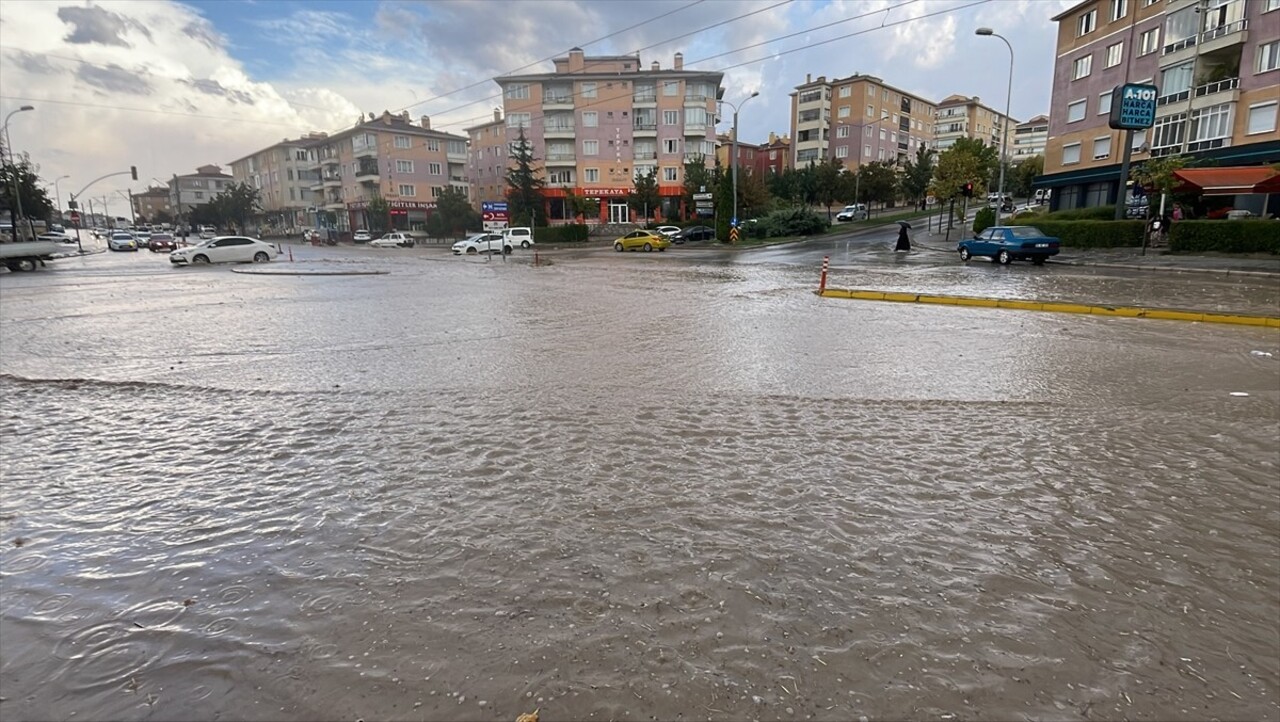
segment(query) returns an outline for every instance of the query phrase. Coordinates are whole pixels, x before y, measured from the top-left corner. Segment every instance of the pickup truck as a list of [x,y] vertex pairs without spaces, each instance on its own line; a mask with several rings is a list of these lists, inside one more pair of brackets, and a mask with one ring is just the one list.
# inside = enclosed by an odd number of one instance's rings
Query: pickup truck
[[0,243],[0,262],[11,271],[15,272],[24,271],[34,271],[37,267],[45,265],[44,261],[50,259],[56,254],[65,251],[59,242],[49,240],[38,240],[34,241],[25,241]]
[[534,243],[532,229],[528,227],[514,227],[502,229],[501,233],[506,242],[511,246],[526,249],[530,248]]

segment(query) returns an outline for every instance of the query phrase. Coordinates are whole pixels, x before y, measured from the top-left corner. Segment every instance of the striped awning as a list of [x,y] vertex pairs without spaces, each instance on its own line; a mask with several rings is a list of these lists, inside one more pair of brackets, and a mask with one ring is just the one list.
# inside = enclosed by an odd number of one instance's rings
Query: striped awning
[[1265,166],[1251,166],[1247,167],[1224,167],[1186,168],[1177,170],[1173,173],[1182,183],[1176,192],[1193,192],[1197,191],[1203,195],[1231,195],[1280,192],[1280,172]]

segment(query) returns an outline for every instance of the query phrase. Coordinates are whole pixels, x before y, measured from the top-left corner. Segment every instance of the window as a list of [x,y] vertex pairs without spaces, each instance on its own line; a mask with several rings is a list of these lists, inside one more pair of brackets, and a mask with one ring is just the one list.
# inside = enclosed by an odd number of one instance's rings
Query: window
[[1098,107],[1098,115],[1110,114],[1112,102],[1112,93],[1115,91],[1107,91],[1099,94]]
[[416,186],[409,184],[399,184],[399,195],[403,197],[414,197],[416,194]]
[[835,157],[840,158],[844,158],[848,157],[848,146],[843,145],[836,147]]
[[1119,65],[1123,60],[1123,51],[1124,43],[1120,42],[1107,47],[1106,63],[1105,68],[1110,68]]
[[1111,6],[1110,21],[1113,22],[1117,21],[1123,18],[1127,15],[1127,10],[1128,0],[1112,0]]
[[1070,103],[1068,107],[1067,123],[1083,120],[1085,116],[1087,103],[1087,99],[1083,99]]
[[506,124],[508,128],[527,128],[530,126],[531,114],[527,112],[509,113],[506,116]]
[[875,93],[875,89],[873,85],[868,84],[864,87],[866,87],[866,93],[868,97],[874,97]]
[[873,127],[870,125],[864,125],[864,137],[872,137],[873,131]]
[[396,135],[394,138],[394,147],[398,149],[407,149],[411,147],[411,143],[410,138],[406,136]]
[[1179,113],[1167,116],[1157,117],[1152,128],[1152,149],[1175,147],[1181,147],[1184,136],[1186,113]]
[[1164,34],[1166,42],[1170,43],[1171,47],[1184,39],[1193,38],[1197,31],[1197,13],[1199,9],[1198,3],[1173,12],[1166,16],[1165,30]]
[[864,157],[870,158],[872,155],[872,150],[870,145],[864,145]]
[[678,168],[674,167],[663,167],[663,180],[667,182],[675,182],[679,180],[678,172]]
[[840,98],[849,98],[851,95],[851,86],[844,86],[840,88],[838,96]]
[[396,173],[414,173],[414,164],[412,160],[395,160]]
[[1062,152],[1062,165],[1080,163],[1081,143],[1075,143],[1073,144],[1064,146]]
[[443,187],[437,186],[432,186],[430,190],[431,190],[431,198],[438,198],[442,195]]
[[1260,73],[1277,69],[1280,65],[1280,41],[1274,41],[1269,43],[1259,45],[1257,49],[1256,58],[1256,72]]
[[883,128],[879,128],[879,137],[880,141],[885,141],[887,138],[887,131]]
[[1166,97],[1190,90],[1193,76],[1194,61],[1192,61],[1168,68],[1162,72],[1160,88],[1161,97]]
[[874,105],[866,105],[866,117],[875,117]]
[[598,150],[599,144],[598,140],[583,140],[583,151],[584,155],[598,155]]
[[587,111],[582,114],[583,127],[598,127],[598,112],[594,111]]
[[679,125],[679,111],[675,110],[663,110],[663,125],[674,126]]
[[1280,0],[1264,0],[1262,13],[1268,12],[1280,9]]
[[1097,137],[1093,141],[1093,159],[1098,160],[1110,157],[1111,151],[1111,136]]
[[[438,152],[440,149],[440,145],[439,140],[435,139],[427,139],[426,144],[427,150],[431,152]],[[529,114],[523,114],[527,116]],[[524,124],[527,125],[527,122]]]
[[1076,59],[1073,63],[1073,71],[1072,80],[1078,80],[1088,76],[1091,72],[1092,53]]
[[671,138],[663,139],[664,152],[668,154],[675,154],[679,153],[679,139]]
[[1248,121],[1246,134],[1253,134],[1271,132],[1276,129],[1277,109],[1278,103],[1274,101],[1267,103],[1252,105],[1249,108]]
[[528,84],[513,84],[506,87],[505,98],[515,100],[526,100],[530,97]]
[[593,82],[582,82],[580,88],[580,96],[583,98],[597,98],[597,84]]
[[679,87],[678,81],[665,81],[663,84],[663,95],[669,97],[673,97],[678,95]]
[[1231,135],[1231,103],[1224,103],[1218,105],[1193,111],[1191,115],[1191,134],[1189,140],[1193,142],[1223,138]]
[[1095,29],[1097,12],[1095,8],[1077,18],[1077,37],[1085,35],[1091,32]]
[[1160,28],[1156,27],[1142,33],[1140,37],[1140,49],[1138,55],[1143,56],[1154,52],[1159,49],[1160,35]]
[[437,176],[442,175],[442,165],[437,162],[430,162],[429,165],[429,174]]
[[194,195],[196,199],[203,199],[204,197],[204,192],[200,191],[196,191],[195,190]]
[[590,183],[595,183],[599,182],[599,168],[586,168],[584,171],[584,181]]
[[850,127],[846,125],[842,125],[837,128],[837,138],[845,138],[849,137],[850,133]]
[[845,105],[839,107],[837,114],[838,118],[845,118],[849,117],[851,109],[850,106]]

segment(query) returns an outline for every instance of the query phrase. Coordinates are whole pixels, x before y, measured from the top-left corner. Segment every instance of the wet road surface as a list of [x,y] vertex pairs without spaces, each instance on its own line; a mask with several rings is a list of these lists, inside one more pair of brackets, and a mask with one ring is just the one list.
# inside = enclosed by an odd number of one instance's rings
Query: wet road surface
[[[312,249],[297,248],[298,268],[390,270],[384,277],[244,276],[219,267],[172,269],[161,255],[113,254],[58,261],[38,274],[0,274],[3,502],[0,506],[0,716],[15,719],[507,719],[539,707],[544,719],[1280,719],[1280,349],[1274,329],[817,299],[814,268],[753,255],[547,253],[538,269],[521,253],[510,259],[453,258],[436,249]],[[1267,286],[1036,270],[912,262],[848,265],[851,278],[994,293],[1089,289],[1259,307],[1275,292]]]

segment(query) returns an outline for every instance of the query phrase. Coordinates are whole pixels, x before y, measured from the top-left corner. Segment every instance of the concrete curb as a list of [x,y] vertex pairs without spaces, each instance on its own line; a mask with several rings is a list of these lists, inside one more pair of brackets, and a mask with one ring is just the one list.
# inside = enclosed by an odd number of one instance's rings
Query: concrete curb
[[389,275],[390,271],[329,271],[295,270],[291,271],[259,270],[232,268],[230,272],[247,275],[278,276],[358,276],[381,275]]
[[854,289],[838,289],[828,288],[819,292],[820,297],[944,305],[996,308],[1132,318],[1145,318],[1280,328],[1280,317],[1245,314],[1232,314],[1121,306],[1108,306],[1062,302],[922,294]]
[[1258,271],[1193,267],[1164,266],[1144,264],[1133,264],[1050,259],[1048,263],[1059,265],[1129,270],[1135,270],[1180,273],[1203,273],[1233,276],[1266,277],[1280,279],[1280,271]]

